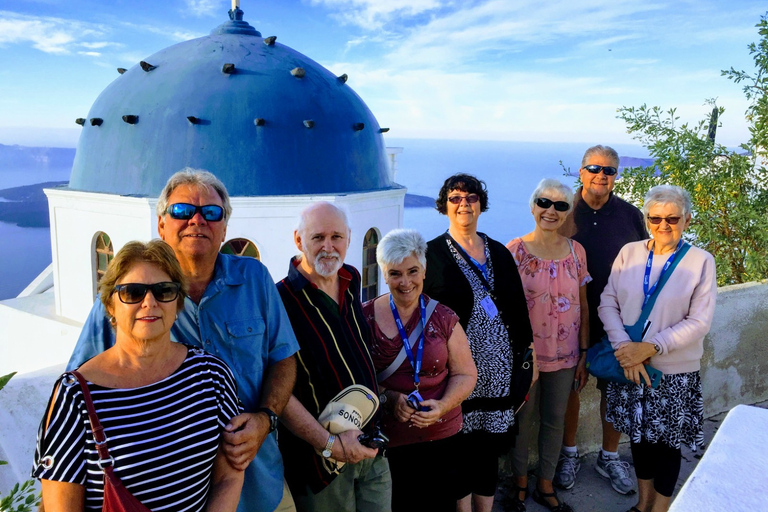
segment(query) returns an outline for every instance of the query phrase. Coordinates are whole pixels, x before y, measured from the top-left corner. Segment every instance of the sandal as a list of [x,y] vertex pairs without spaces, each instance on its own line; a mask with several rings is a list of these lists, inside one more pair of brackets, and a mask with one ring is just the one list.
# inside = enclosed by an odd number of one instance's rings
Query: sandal
[[[560,501],[555,492],[549,493],[542,493],[537,488],[532,492],[532,497],[535,502],[547,508],[551,512],[573,512],[573,510],[567,503]],[[557,501],[557,505],[553,505],[548,502],[546,498],[553,498]]]
[[[529,494],[529,490],[528,486],[524,487],[520,487],[513,483],[511,487],[512,494],[508,501],[507,505],[512,512],[526,512],[526,507],[524,501],[528,498]],[[524,495],[522,500],[518,497],[522,491]]]

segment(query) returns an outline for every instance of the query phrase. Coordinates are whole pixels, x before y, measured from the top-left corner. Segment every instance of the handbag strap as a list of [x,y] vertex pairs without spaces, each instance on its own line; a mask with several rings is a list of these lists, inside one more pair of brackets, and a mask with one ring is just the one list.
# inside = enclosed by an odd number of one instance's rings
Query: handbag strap
[[[447,241],[465,261],[478,278],[483,286],[486,290],[493,301],[496,302],[496,297],[490,284],[481,271],[470,258],[470,257],[457,241],[446,231],[443,235]],[[484,244],[487,242],[484,234],[478,232],[478,235],[483,239]]]
[[114,459],[110,456],[107,446],[107,438],[103,431],[103,427],[96,413],[90,392],[85,379],[78,371],[71,371],[64,374],[75,378],[80,384],[83,394],[83,398],[87,409],[92,431],[99,457],[98,463],[101,470],[105,468],[104,464],[109,462],[109,466],[113,465]]
[[[406,356],[405,347],[403,346],[397,356],[391,364],[381,372],[377,374],[377,381],[380,383],[388,378],[400,367]],[[408,339],[409,344],[413,348],[416,344],[422,331],[422,324],[420,321],[410,335]],[[425,320],[424,324],[425,326],[438,304],[437,300],[431,298],[425,309]]]
[[661,290],[667,282],[676,267],[691,247],[687,242],[684,242],[678,252],[677,256],[674,261],[658,282],[657,286],[653,293],[642,309],[640,317],[636,323],[644,324],[647,320],[651,312]]

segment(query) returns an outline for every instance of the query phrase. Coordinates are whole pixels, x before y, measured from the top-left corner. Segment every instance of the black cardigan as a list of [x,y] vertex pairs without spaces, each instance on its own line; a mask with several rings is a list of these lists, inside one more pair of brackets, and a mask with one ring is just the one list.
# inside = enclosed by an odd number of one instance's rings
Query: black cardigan
[[[501,315],[509,335],[513,353],[513,372],[518,370],[523,361],[525,353],[533,340],[526,299],[517,267],[511,254],[505,246],[481,233],[477,233],[486,238],[494,274],[494,286],[495,304]],[[428,242],[426,276],[424,283],[424,293],[449,307],[458,315],[461,325],[466,330],[473,305],[473,294],[469,283],[451,253],[444,236],[441,235]],[[497,409],[481,402],[478,407],[484,409]],[[478,398],[469,402],[493,400]],[[525,396],[527,388],[517,391]]]

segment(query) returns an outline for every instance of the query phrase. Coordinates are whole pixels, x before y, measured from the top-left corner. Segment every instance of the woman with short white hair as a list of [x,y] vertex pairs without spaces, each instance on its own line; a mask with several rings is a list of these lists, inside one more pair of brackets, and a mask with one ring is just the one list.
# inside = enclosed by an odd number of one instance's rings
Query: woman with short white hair
[[[703,444],[703,405],[700,366],[704,340],[712,321],[717,293],[715,262],[712,254],[684,242],[682,235],[691,222],[691,200],[684,188],[668,185],[652,187],[646,195],[643,208],[651,239],[627,244],[623,247],[613,264],[608,283],[602,294],[598,312],[629,384],[608,382],[606,420],[630,437],[633,460],[638,481],[638,502],[630,512],[661,512],[667,510],[679,475],[682,443],[695,450]],[[663,374],[657,388],[650,388],[647,364]]]
[[507,247],[513,255],[523,284],[533,336],[534,350],[539,377],[531,388],[528,403],[523,406],[518,415],[519,431],[515,446],[511,453],[512,467],[515,480],[515,493],[512,500],[513,510],[520,512],[526,510],[524,502],[528,494],[528,449],[530,438],[533,433],[532,422],[537,414],[541,419],[538,435],[539,463],[536,486],[533,495],[534,500],[555,512],[570,512],[571,507],[558,499],[553,487],[553,482],[563,435],[566,409],[572,387],[579,392],[587,382],[585,355],[589,339],[586,285],[591,279],[587,270],[585,250],[580,244],[557,233],[573,206],[573,193],[569,187],[554,179],[543,179],[531,195],[530,206],[535,223],[534,231],[508,242]]
[[457,460],[455,436],[462,427],[461,402],[471,393],[476,381],[476,370],[465,334],[454,311],[422,293],[426,266],[426,243],[418,231],[399,229],[387,234],[377,245],[377,258],[390,292],[365,303],[362,309],[373,331],[371,353],[377,372],[383,410],[382,430],[390,439],[387,455],[393,484],[392,510],[427,510],[455,512],[457,496],[450,493],[455,486],[455,473],[461,461]]

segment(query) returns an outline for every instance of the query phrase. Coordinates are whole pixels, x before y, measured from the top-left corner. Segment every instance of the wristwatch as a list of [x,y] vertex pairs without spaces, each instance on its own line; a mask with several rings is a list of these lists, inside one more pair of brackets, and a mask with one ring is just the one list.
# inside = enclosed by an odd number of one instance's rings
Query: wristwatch
[[660,354],[662,350],[661,346],[659,344],[655,344],[653,345],[656,352],[656,354]]
[[269,432],[273,431],[277,428],[278,424],[278,416],[270,409],[266,407],[260,407],[254,412],[258,413],[262,412],[266,414],[269,420],[270,427]]
[[325,447],[321,453],[323,457],[327,459],[331,457],[332,453],[332,448],[334,444],[336,437],[335,435],[331,434],[330,434],[325,446]]

